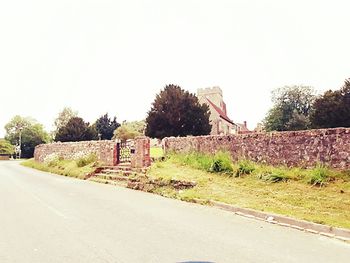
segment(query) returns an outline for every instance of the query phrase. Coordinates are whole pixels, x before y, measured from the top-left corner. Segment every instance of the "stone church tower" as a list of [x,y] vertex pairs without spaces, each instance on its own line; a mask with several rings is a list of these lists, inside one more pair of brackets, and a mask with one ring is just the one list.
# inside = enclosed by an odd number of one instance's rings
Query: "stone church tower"
[[210,117],[210,121],[212,128],[211,135],[233,134],[237,132],[237,127],[233,122],[227,115],[226,105],[223,99],[223,95],[222,91],[220,87],[213,87],[211,88],[205,88],[197,90],[197,95],[198,99],[201,104],[205,103],[209,106],[211,114]]
[[216,86],[217,87],[208,88],[198,89],[197,93],[197,97],[198,97],[200,103],[206,103],[208,104],[206,99],[208,99],[216,105],[226,114],[227,114],[226,109],[226,105],[224,101],[223,100],[223,95],[222,91],[220,87]]

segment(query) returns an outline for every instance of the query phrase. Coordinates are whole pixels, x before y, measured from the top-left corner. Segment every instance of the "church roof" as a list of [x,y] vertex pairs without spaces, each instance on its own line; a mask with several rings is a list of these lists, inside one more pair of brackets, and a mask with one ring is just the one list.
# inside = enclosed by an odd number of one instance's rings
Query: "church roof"
[[249,130],[246,126],[245,124],[237,123],[235,124],[240,127],[240,131],[247,132],[245,131],[249,131]]
[[210,99],[206,98],[209,103],[220,116],[222,118],[228,122],[232,124],[234,124],[234,123],[226,114],[222,109],[213,103]]

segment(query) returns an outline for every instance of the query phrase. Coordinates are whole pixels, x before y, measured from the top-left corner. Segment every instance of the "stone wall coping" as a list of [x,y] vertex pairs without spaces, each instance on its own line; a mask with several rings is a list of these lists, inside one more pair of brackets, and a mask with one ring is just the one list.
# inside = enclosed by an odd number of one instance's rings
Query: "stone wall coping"
[[55,142],[43,144],[38,145],[35,147],[40,147],[54,145],[68,145],[89,144],[95,144],[116,143],[115,141],[111,140],[92,140],[90,141],[83,141],[65,142]]
[[295,131],[283,131],[261,132],[255,132],[243,134],[220,135],[208,135],[194,136],[192,135],[179,137],[172,136],[163,138],[163,140],[168,140],[184,138],[218,138],[239,137],[246,138],[260,136],[258,135],[264,136],[268,135],[273,136],[284,136],[288,135],[293,136],[302,136],[307,134],[308,135],[314,133],[319,135],[324,134],[324,135],[337,134],[349,133],[350,135],[350,128],[340,127],[336,127],[338,128],[318,129],[303,130]]

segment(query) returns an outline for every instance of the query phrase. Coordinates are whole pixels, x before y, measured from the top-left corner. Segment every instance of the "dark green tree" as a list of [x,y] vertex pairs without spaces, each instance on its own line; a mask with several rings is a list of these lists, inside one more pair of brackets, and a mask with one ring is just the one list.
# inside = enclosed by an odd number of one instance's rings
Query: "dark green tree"
[[13,145],[19,145],[19,138],[21,134],[21,156],[24,158],[29,158],[33,157],[35,146],[43,143],[47,143],[50,139],[48,133],[44,130],[43,125],[39,124],[33,119],[28,117],[26,118],[16,115],[10,122],[5,125],[6,135],[5,139],[9,141]]
[[326,91],[322,96],[316,99],[313,105],[313,111],[310,117],[313,128],[323,128],[346,127],[350,127],[350,79],[346,79],[343,87],[339,90],[334,91],[330,90]]
[[53,132],[54,136],[56,134],[61,127],[65,126],[72,117],[77,117],[77,112],[72,110],[70,107],[66,107],[60,112],[59,112],[58,116],[55,120],[54,122],[54,126],[55,130]]
[[265,117],[264,124],[266,131],[273,131],[302,130],[310,128],[310,122],[309,117],[311,110],[315,97],[314,92],[312,88],[307,86],[285,86],[285,87],[274,90],[272,94],[272,100],[274,104]]
[[112,118],[114,119],[112,120],[108,117],[108,113],[106,113],[106,114],[97,119],[97,120],[95,124],[97,132],[101,135],[101,139],[104,140],[108,140],[112,139],[113,135],[113,132],[121,125],[116,121],[116,117]]
[[200,104],[197,97],[175,85],[167,85],[156,97],[146,119],[146,127],[145,134],[150,137],[161,139],[168,136],[205,135],[209,134],[211,130],[211,126],[209,120],[210,113],[209,108],[206,104]]
[[85,123],[83,119],[79,117],[74,117],[69,120],[67,124],[59,129],[56,135],[55,140],[56,141],[66,142],[71,141],[82,141],[97,140],[98,138],[97,132],[95,128],[94,127],[89,125],[89,123]]

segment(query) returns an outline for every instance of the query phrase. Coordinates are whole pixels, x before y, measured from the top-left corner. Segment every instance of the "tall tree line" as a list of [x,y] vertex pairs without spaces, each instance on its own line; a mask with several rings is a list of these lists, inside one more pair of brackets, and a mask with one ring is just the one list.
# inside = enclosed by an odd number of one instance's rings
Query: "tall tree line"
[[267,131],[277,131],[300,130],[304,130],[314,128],[350,127],[350,79],[347,79],[342,87],[338,90],[333,91],[331,90],[326,91],[324,94],[317,96],[312,88],[308,86],[287,86],[274,90],[272,94],[273,107],[268,112],[264,120],[264,126]]

